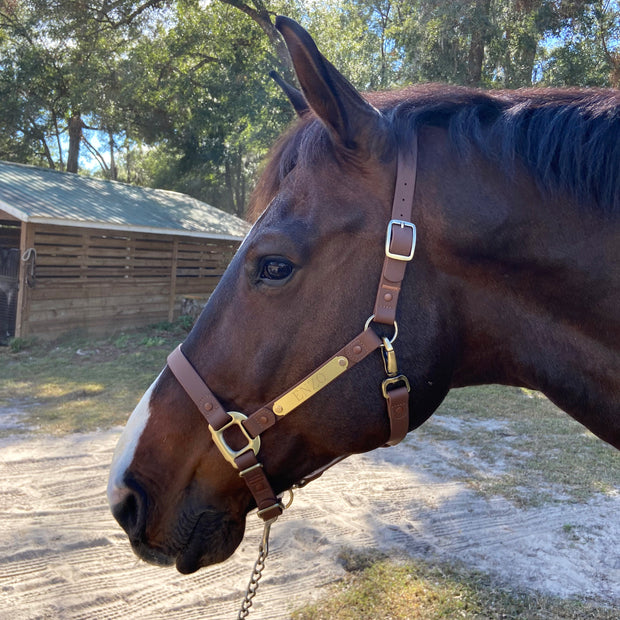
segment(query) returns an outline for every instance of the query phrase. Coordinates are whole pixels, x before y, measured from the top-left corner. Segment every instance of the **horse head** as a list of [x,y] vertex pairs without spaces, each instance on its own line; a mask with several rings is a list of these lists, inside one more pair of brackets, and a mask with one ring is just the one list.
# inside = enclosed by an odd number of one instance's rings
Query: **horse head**
[[[390,218],[396,171],[397,139],[385,117],[359,93],[320,53],[310,36],[293,21],[279,17],[277,24],[289,48],[303,93],[290,89],[300,120],[277,144],[252,199],[252,210],[260,214],[183,345],[183,354],[226,410],[251,413],[307,375],[363,329],[372,311],[384,254],[386,224]],[[135,552],[147,561],[163,564],[174,562],[185,573],[228,558],[242,539],[246,515],[256,504],[241,478],[216,448],[206,420],[167,366],[135,408],[117,448],[107,493],[115,516],[128,533]],[[365,359],[261,435],[260,458],[265,475],[277,494],[328,463],[347,455],[367,451],[386,443],[391,431],[380,386],[385,373],[380,355]],[[411,427],[429,416],[447,390],[448,372],[417,392]],[[410,341],[415,325],[409,324],[398,337]]]

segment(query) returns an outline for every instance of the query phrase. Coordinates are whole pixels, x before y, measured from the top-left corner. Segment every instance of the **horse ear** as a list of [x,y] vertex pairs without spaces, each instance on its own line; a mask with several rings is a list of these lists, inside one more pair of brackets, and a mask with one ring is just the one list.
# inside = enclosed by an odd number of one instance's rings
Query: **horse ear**
[[350,149],[359,148],[369,129],[381,120],[381,114],[363,98],[357,91],[319,51],[313,39],[299,24],[289,18],[278,16],[274,24],[284,38],[306,101],[341,144]]
[[299,117],[303,116],[310,108],[302,92],[290,85],[275,71],[271,71],[269,75],[278,85],[284,92],[293,106],[296,112]]

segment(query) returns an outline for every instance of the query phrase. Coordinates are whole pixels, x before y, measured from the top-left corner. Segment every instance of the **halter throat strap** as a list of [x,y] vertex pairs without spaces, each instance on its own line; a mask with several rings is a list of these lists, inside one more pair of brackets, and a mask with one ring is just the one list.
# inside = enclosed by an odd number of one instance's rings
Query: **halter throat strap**
[[[417,167],[417,140],[410,154],[399,153],[391,220],[388,224],[385,245],[385,256],[373,312],[363,331],[323,364],[291,388],[250,415],[224,409],[219,401],[183,353],[180,345],[168,356],[167,365],[207,421],[214,442],[225,459],[239,471],[239,475],[244,479],[257,504],[259,516],[266,522],[274,520],[283,512],[283,506],[271,486],[257,457],[260,447],[260,434],[274,425],[279,417],[285,416],[378,348],[382,350],[387,377],[382,384],[382,391],[386,401],[391,433],[386,445],[396,445],[407,435],[409,423],[409,383],[405,375],[399,375],[392,343],[396,336],[396,308],[407,264],[413,257],[416,241],[416,227],[411,222]],[[373,322],[395,327],[393,340],[379,337],[369,326]],[[241,449],[233,449],[224,435],[235,428],[245,444]],[[313,474],[311,480],[319,476],[327,467]]]

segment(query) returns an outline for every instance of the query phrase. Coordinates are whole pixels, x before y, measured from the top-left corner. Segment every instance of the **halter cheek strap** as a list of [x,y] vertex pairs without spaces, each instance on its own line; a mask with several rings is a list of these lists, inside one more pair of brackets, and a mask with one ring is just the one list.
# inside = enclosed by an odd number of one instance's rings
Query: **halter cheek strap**
[[[168,356],[167,363],[174,375],[208,422],[214,443],[227,461],[239,471],[239,475],[244,479],[256,502],[259,516],[266,522],[276,519],[284,508],[273,490],[257,457],[260,447],[260,434],[274,425],[279,417],[285,416],[377,349],[381,349],[387,378],[382,382],[382,392],[385,397],[390,425],[390,436],[386,445],[394,445],[400,442],[408,432],[409,418],[409,383],[406,377],[398,373],[396,357],[392,344],[397,335],[396,308],[407,263],[413,258],[416,241],[416,229],[411,220],[417,168],[417,141],[410,155],[399,154],[397,174],[391,220],[388,224],[385,245],[385,256],[373,313],[367,322],[363,331],[323,364],[294,386],[250,415],[234,411],[226,411],[183,353],[180,345]],[[369,325],[373,322],[394,326],[394,338],[379,337]],[[235,430],[240,441],[234,445],[246,444],[241,449],[233,449],[225,436]],[[306,479],[302,484],[320,475],[326,467]]]

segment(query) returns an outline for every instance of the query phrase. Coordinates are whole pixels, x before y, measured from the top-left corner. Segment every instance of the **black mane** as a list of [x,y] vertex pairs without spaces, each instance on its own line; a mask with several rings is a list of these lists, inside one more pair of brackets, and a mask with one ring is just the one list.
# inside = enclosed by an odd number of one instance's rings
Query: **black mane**
[[392,121],[399,139],[409,140],[420,125],[446,126],[456,147],[464,153],[474,145],[489,159],[501,162],[507,172],[513,171],[516,158],[524,162],[542,188],[548,191],[568,191],[579,201],[597,208],[607,214],[620,214],[620,92],[612,90],[544,89],[487,92],[458,88],[429,86],[404,92],[405,99],[383,111]]
[[[620,215],[620,91],[589,89],[533,89],[510,91],[486,91],[438,85],[422,85],[399,91],[367,94],[367,99],[389,119],[400,148],[407,148],[419,127],[431,125],[446,128],[455,146],[465,156],[471,148],[476,148],[486,157],[501,164],[507,174],[513,173],[515,161],[521,160],[535,177],[542,190],[549,192],[568,192],[584,205],[608,215]],[[323,156],[333,148],[327,132],[318,120],[308,117],[287,134],[276,150],[272,163],[278,167],[274,172],[279,182],[298,162]]]

